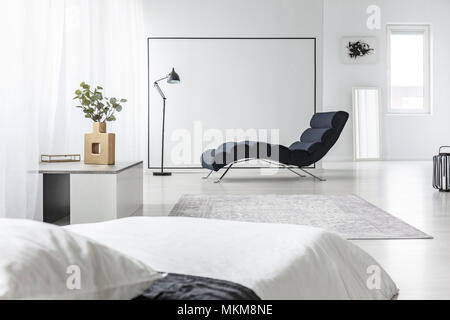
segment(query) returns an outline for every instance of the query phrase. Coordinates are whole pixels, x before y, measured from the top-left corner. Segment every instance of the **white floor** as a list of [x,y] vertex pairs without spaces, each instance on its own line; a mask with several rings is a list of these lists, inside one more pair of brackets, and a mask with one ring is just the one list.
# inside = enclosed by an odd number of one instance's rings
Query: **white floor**
[[153,177],[148,171],[144,178],[144,215],[167,215],[182,194],[217,193],[248,194],[355,194],[433,236],[434,240],[360,240],[354,242],[375,257],[378,261],[390,274],[400,289],[399,299],[450,299],[450,193],[440,193],[431,187],[432,162],[377,162],[343,163],[325,163],[322,169],[313,170],[313,172],[326,178],[326,182],[315,181],[311,178],[299,178],[286,170],[281,170],[275,175],[262,175],[259,169],[241,169],[231,170],[221,184],[213,183],[214,178],[219,177],[217,173],[208,180],[200,179],[208,172],[204,171],[185,172],[175,171],[173,177]]

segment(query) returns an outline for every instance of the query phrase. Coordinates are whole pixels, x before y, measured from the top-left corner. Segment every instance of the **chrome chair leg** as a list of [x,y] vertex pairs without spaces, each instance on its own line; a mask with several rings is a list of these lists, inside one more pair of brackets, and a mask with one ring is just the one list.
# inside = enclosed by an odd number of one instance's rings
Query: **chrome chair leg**
[[305,177],[307,176],[303,175],[302,175],[290,168],[286,166],[285,167],[285,168],[292,172],[300,177],[304,178]]
[[272,164],[276,164],[277,166],[277,164],[285,168],[286,169],[287,169],[298,176],[303,178],[307,176],[305,176],[300,174],[292,169],[288,166],[281,163],[277,163],[264,159],[259,159],[267,163]]
[[[251,160],[252,159],[245,159],[238,161],[234,162],[227,166],[225,171],[220,178],[214,181],[214,183],[220,183],[225,176],[234,164]],[[326,179],[322,178],[311,173],[302,168],[297,168],[302,171],[308,175],[320,181],[326,181]],[[300,177],[307,177],[304,175],[300,174],[292,169],[292,168],[286,165],[279,163],[277,163],[287,169],[293,173]],[[213,172],[213,170],[211,170],[207,176],[201,178],[204,179],[208,179]],[[265,159],[258,159],[268,163],[274,163]]]
[[298,168],[302,171],[316,179],[320,180],[321,181],[326,181],[326,179],[322,178],[319,177],[309,172],[302,168]]
[[231,163],[227,168],[226,170],[219,179],[215,180],[214,183],[220,183],[229,170],[230,170],[234,163]]
[[209,178],[213,172],[213,170],[211,170],[207,176],[202,177],[202,179],[206,179],[205,180]]

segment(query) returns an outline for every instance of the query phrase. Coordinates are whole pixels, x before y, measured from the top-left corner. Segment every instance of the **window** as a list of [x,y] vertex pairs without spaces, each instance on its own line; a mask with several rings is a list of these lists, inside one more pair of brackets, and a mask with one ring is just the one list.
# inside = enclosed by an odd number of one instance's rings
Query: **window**
[[389,78],[388,113],[426,114],[431,112],[430,65],[430,25],[388,25],[388,64]]

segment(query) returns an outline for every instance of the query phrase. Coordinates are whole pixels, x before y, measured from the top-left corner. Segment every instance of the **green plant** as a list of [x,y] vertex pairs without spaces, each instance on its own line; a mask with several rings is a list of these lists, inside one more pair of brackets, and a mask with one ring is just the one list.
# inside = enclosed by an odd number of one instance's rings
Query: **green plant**
[[122,104],[128,101],[126,99],[122,99],[110,98],[104,97],[102,92],[103,88],[100,86],[95,87],[93,91],[91,90],[91,86],[83,82],[80,85],[80,89],[76,89],[74,100],[78,99],[81,104],[75,107],[81,108],[86,118],[89,118],[96,122],[116,121],[115,112],[122,112]]

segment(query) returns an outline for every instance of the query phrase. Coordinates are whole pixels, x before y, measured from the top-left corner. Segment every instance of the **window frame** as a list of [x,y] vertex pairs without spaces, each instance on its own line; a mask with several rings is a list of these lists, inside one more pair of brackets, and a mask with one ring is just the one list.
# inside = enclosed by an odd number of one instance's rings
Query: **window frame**
[[[431,24],[392,24],[387,24],[387,101],[387,113],[395,115],[432,115],[432,50],[431,27]],[[421,32],[424,36],[424,73],[423,77],[424,81],[423,85],[424,87],[424,104],[423,108],[419,110],[415,109],[402,109],[392,108],[391,83],[391,36],[395,31],[406,32]]]

